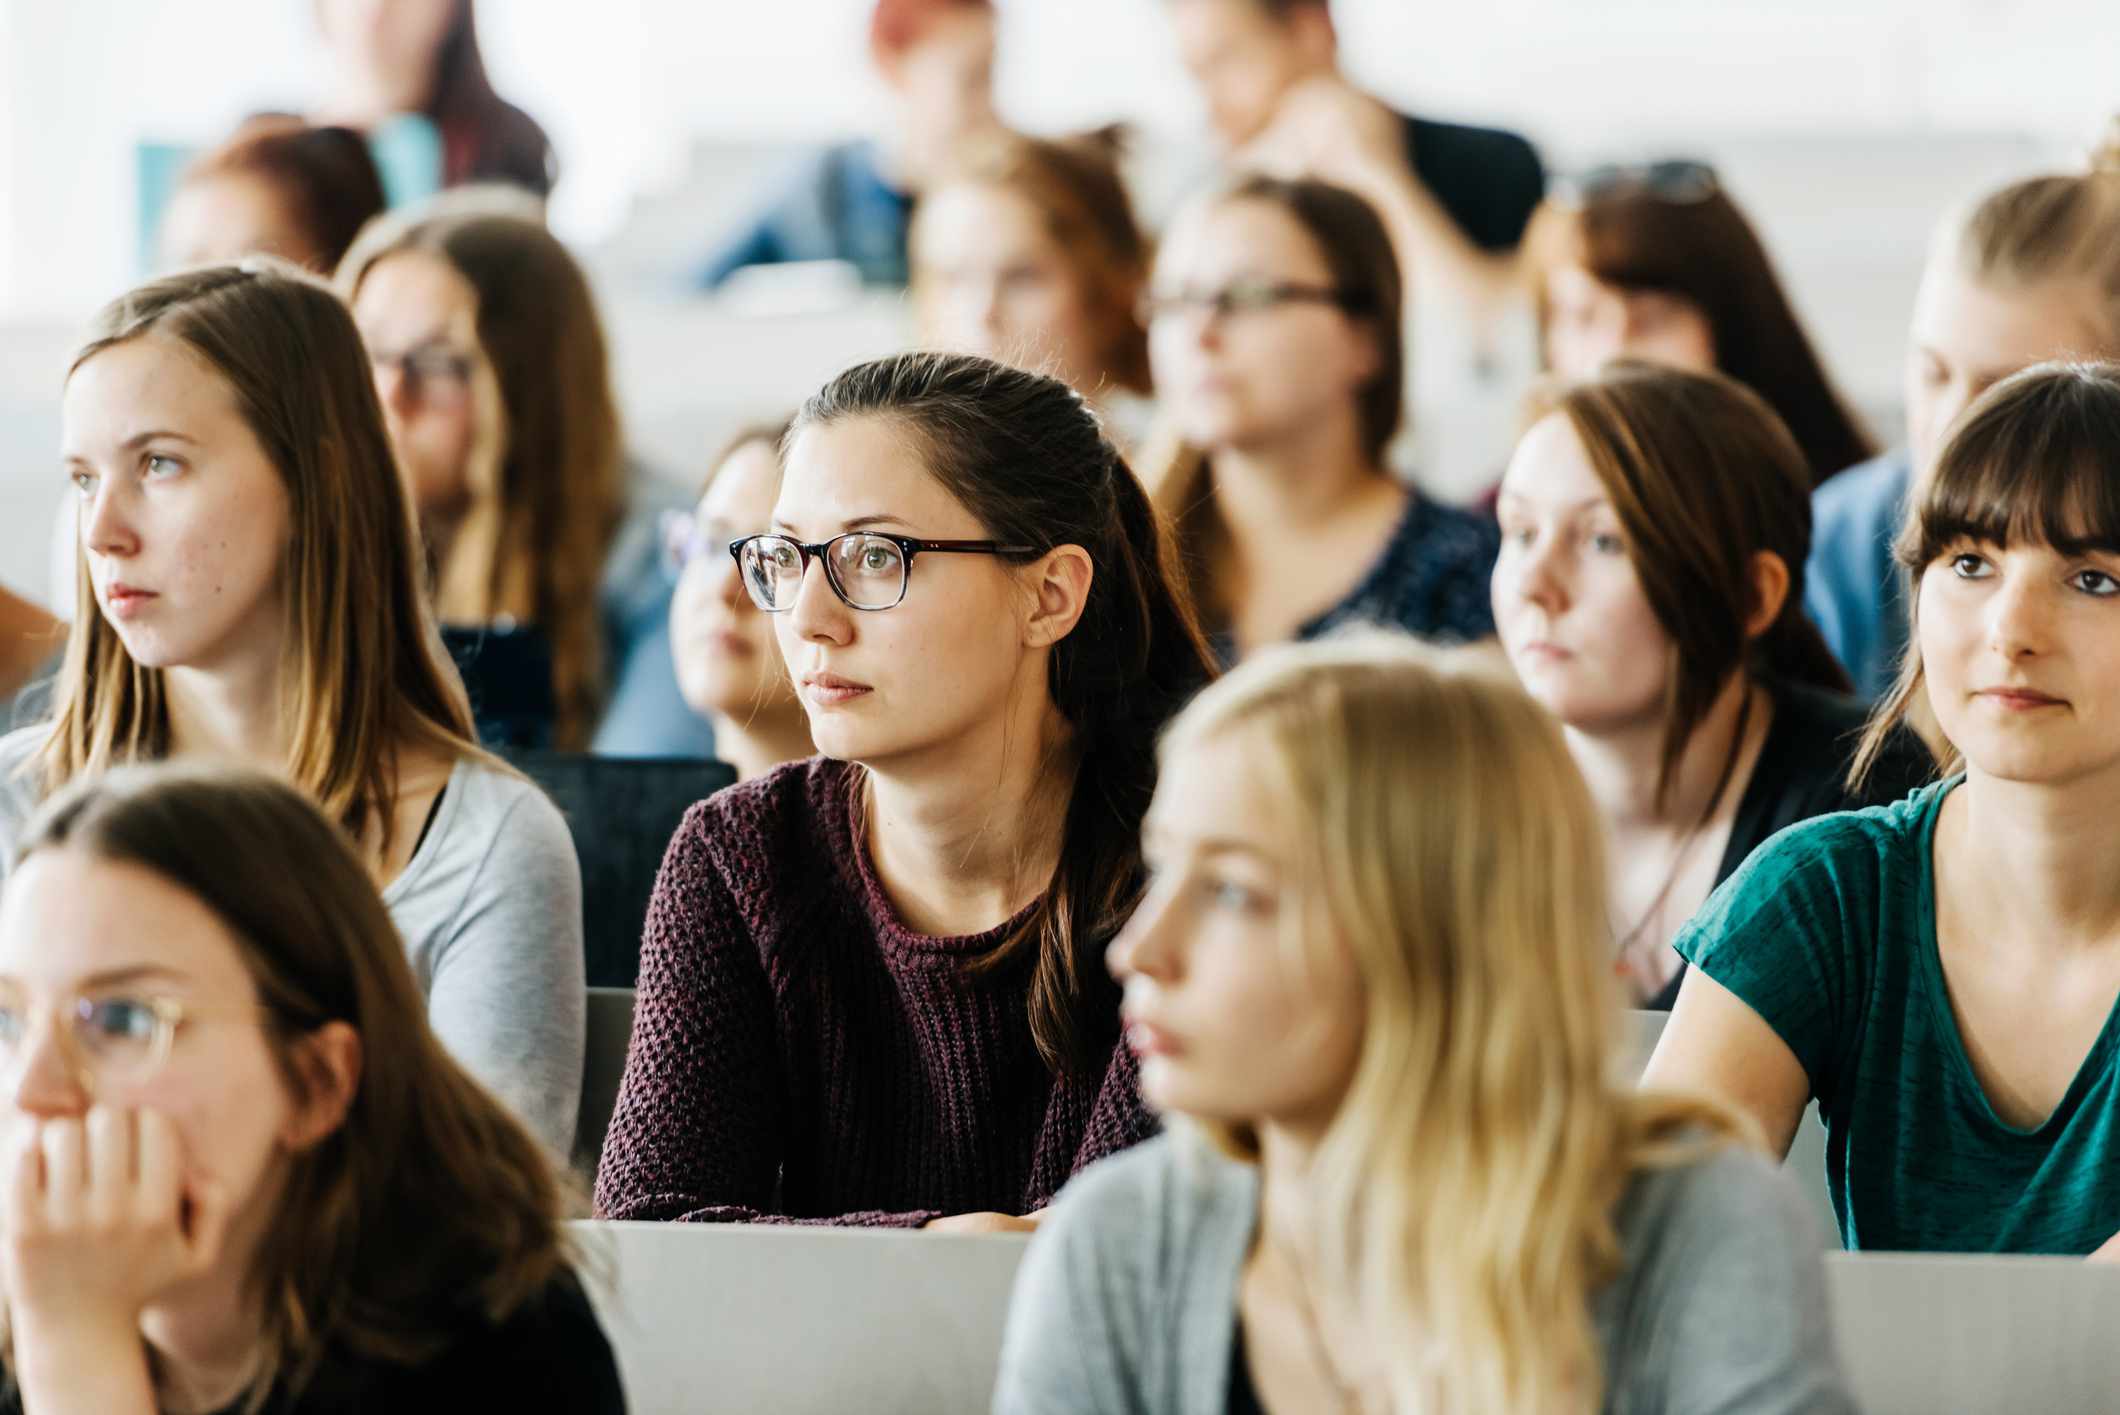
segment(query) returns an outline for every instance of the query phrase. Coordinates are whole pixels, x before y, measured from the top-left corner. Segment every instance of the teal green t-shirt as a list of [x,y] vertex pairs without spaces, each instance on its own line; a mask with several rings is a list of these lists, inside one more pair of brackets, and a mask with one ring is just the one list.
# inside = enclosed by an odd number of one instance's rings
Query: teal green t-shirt
[[1803,1064],[1827,1131],[1827,1182],[1847,1249],[2085,1255],[2120,1231],[2120,1063],[2116,1063],[2116,1017],[2110,1014],[2061,1103],[2045,1123],[2027,1131],[1996,1117],[1966,1055],[1945,982],[1936,939],[1933,843],[1936,819],[1954,780],[1924,788],[1896,804],[1815,818],[1770,838],[1713,896],[1674,944],[1681,955],[1756,1010]]

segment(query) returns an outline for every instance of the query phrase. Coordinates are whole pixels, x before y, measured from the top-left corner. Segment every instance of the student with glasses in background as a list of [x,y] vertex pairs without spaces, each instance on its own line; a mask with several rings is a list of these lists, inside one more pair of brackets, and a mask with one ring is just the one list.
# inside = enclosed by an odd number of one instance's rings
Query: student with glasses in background
[[787,423],[740,430],[717,459],[693,510],[666,512],[662,519],[664,554],[678,578],[670,616],[671,647],[678,687],[688,705],[712,723],[716,757],[735,767],[739,780],[750,780],[786,762],[808,757],[815,751],[804,706],[790,678],[771,623],[746,591],[731,549],[741,539],[769,522],[780,483],[780,445]]
[[1386,452],[1401,427],[1404,383],[1401,286],[1390,240],[1375,212],[1354,194],[1322,183],[1251,177],[1203,199],[1181,214],[1163,242],[1146,307],[1156,383],[1175,439],[1147,463],[1149,483],[1177,530],[1187,572],[1225,661],[1272,641],[1312,637],[1346,621],[1371,620],[1444,641],[1477,641],[1494,632],[1486,588],[1499,540],[1486,519],[1434,501],[1393,478]]
[[1607,165],[1555,183],[1554,193],[1535,216],[1525,243],[1546,369],[1566,379],[1588,378],[1609,359],[1625,356],[1734,377],[1764,398],[1796,437],[1815,484],[1872,454],[1871,441],[1834,386],[1786,296],[1760,239],[1708,164],[1675,159],[1638,165]]
[[1118,1044],[1117,995],[1099,959],[1143,889],[1137,830],[1154,783],[1154,735],[1213,669],[1149,500],[1081,397],[1058,381],[967,355],[912,354],[851,368],[811,398],[793,424],[770,531],[735,542],[750,595],[769,615],[822,756],[733,787],[691,809],[670,846],[648,911],[631,1054],[601,1161],[596,1210],[609,1219],[763,1220],[983,1229],[1029,1227],[1071,1172],[1151,1133],[1131,1056]]
[[562,1222],[567,1190],[549,1154],[442,1046],[424,1019],[420,988],[366,863],[340,829],[294,788],[263,772],[168,765],[119,771],[62,792],[28,826],[0,907],[0,1294],[0,1413],[146,1415],[165,1410],[331,1415],[347,1411],[557,1410],[612,1415],[626,1408],[612,1354],[576,1274],[577,1257]]

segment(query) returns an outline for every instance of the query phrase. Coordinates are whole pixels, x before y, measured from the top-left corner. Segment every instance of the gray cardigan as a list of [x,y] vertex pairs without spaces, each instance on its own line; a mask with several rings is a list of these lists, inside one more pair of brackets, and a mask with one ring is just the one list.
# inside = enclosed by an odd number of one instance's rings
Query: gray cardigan
[[[503,1101],[563,1162],[570,1153],[579,1106],[586,1032],[585,966],[580,872],[570,833],[557,808],[533,783],[511,771],[466,757],[455,765],[427,834],[406,866],[381,893],[428,1005],[428,1019],[440,1041],[461,1065]],[[22,831],[39,802],[36,783],[23,772],[50,730],[42,723],[0,737],[0,879],[11,869]]]
[[[1253,1238],[1258,1200],[1257,1171],[1214,1152],[1194,1134],[1179,1129],[1105,1161],[1076,1177],[1030,1245],[1012,1299],[993,1410],[999,1415],[1220,1415],[1228,1411],[1239,1276]],[[1606,1375],[1602,1411],[1620,1415],[1835,1415],[1854,1410],[1841,1376],[1828,1322],[1820,1237],[1792,1183],[1762,1159],[1731,1147],[1684,1168],[1646,1173],[1631,1185],[1617,1217],[1625,1254],[1623,1272],[1591,1300]]]

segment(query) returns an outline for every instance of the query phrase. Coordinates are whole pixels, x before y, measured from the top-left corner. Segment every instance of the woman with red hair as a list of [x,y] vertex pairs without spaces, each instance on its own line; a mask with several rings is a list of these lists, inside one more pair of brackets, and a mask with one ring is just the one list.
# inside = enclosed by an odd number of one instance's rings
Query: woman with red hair
[[938,174],[961,143],[1000,127],[991,99],[996,20],[992,0],[876,0],[869,26],[869,51],[889,97],[889,119],[875,139],[836,144],[817,154],[760,210],[721,243],[699,269],[698,283],[712,288],[743,266],[812,260],[843,260],[855,266],[866,284],[903,285],[908,278],[907,233],[914,195]]

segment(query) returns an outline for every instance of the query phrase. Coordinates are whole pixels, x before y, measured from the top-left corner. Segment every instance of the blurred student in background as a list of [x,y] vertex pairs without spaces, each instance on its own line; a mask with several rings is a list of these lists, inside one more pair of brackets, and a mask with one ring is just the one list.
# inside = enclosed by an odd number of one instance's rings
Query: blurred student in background
[[1751,226],[1705,164],[1673,161],[1601,168],[1564,183],[1537,216],[1526,245],[1546,368],[1563,379],[1589,379],[1607,360],[1627,356],[1700,372],[1721,371],[1760,394],[1795,437],[1814,485],[1870,455],[1875,447],[1830,380]]
[[1360,196],[1319,182],[1253,176],[1198,201],[1176,219],[1159,253],[1148,303],[1155,380],[1177,447],[1144,459],[1144,477],[1177,529],[1186,572],[1225,662],[1279,639],[1312,637],[1349,620],[1379,621],[1421,636],[1458,641],[1483,640],[1494,631],[1487,589],[1498,538],[1488,519],[1432,500],[1392,477],[1386,454],[1401,424],[1405,384],[1400,272],[1382,222]]
[[1851,1412],[1831,1341],[1817,1237],[1792,1182],[1739,1143],[1730,1116],[1702,1101],[1615,1084],[1621,1020],[1606,961],[1603,847],[1595,809],[1551,719],[1486,659],[1370,634],[1265,652],[1204,693],[1173,725],[1143,839],[1154,885],[1109,953],[1146,1097],[1169,1118],[1169,1132],[1072,1182],[1026,1253],[1001,1353],[995,1415],[1122,1415],[1126,1412],[1655,1411],[1767,1415]]
[[538,1409],[617,1415],[626,1408],[614,1359],[581,1283],[565,1217],[566,1187],[537,1141],[446,1053],[422,1015],[420,988],[364,860],[314,803],[263,772],[166,766],[123,770],[63,793],[30,822],[0,908],[0,1137],[11,1209],[0,1251],[0,1335],[6,1367],[0,1412],[128,1414],[256,1409],[298,1415],[357,1410]]
[[579,1102],[586,1021],[580,869],[565,821],[535,786],[478,748],[463,690],[432,625],[412,520],[361,339],[342,302],[322,283],[266,256],[239,265],[195,268],[139,287],[106,307],[69,371],[64,390],[62,467],[78,498],[76,609],[49,720],[0,738],[0,870],[39,799],[130,762],[238,759],[277,773],[312,797],[355,843],[405,943],[435,1028],[454,1056],[560,1155],[568,1153]]
[[1867,711],[1802,610],[1802,575],[1809,547],[1809,472],[1791,435],[1758,396],[1726,377],[1623,361],[1593,379],[1545,393],[1505,475],[1498,507],[1503,540],[1492,588],[1503,646],[1528,691],[1558,717],[1611,840],[1612,959],[1634,1006],[1670,1007],[1683,965],[1669,941],[1712,891],[1778,830],[1821,813],[1893,801],[1928,779],[1932,764],[1917,740],[1900,733],[1860,790],[1845,782]]
[[919,203],[911,234],[912,284],[924,338],[937,347],[975,353],[1050,374],[1077,389],[1098,409],[1121,448],[1132,448],[1146,434],[1151,410],[1148,340],[1140,309],[1150,253],[1115,161],[1118,135],[1107,131],[1061,142],[997,135],[963,149]]
[[740,781],[814,754],[806,711],[785,663],[770,617],[752,602],[731,547],[769,527],[780,484],[780,445],[788,426],[784,422],[741,430],[714,462],[696,508],[663,514],[665,550],[679,576],[670,614],[670,640],[678,685],[689,708],[712,722],[714,755],[735,767]]
[[1905,444],[1819,488],[1806,607],[1866,698],[1885,697],[1896,679],[1908,637],[1906,580],[1893,558],[1893,546],[1909,503],[1957,416],[1989,386],[2028,366],[2052,358],[2120,358],[2120,120],[2085,173],[2040,176],[2006,185],[1944,221],[1936,237],[1915,303],[1905,376]]
[[1512,288],[1510,259],[1544,190],[1544,172],[1534,148],[1517,134],[1402,115],[1350,85],[1339,71],[1338,38],[1327,0],[1166,0],[1183,60],[1204,98],[1215,130],[1235,164],[1283,176],[1317,178],[1355,191],[1379,212],[1405,267],[1405,284],[1419,299],[1479,318]]
[[992,98],[996,19],[992,0],[876,0],[869,22],[869,55],[888,95],[889,113],[876,138],[828,147],[806,162],[778,194],[719,243],[698,269],[697,283],[711,288],[745,266],[819,260],[849,261],[868,285],[903,286],[908,278],[907,230],[915,198],[938,177],[959,145],[1000,129]]
[[339,270],[339,283],[361,327],[402,471],[408,483],[432,567],[437,614],[448,630],[486,741],[495,746],[585,748],[603,708],[612,653],[598,601],[607,561],[625,514],[626,485],[620,424],[603,328],[585,274],[526,204],[506,193],[463,192],[390,214],[366,230]]
[[386,208],[385,194],[364,138],[344,127],[313,127],[293,117],[265,116],[245,122],[226,143],[194,160],[184,171],[161,216],[157,245],[161,264],[168,269],[233,260],[248,254],[271,254],[328,277],[364,225]]
[[440,186],[502,181],[545,197],[557,178],[557,161],[548,137],[534,119],[499,96],[488,77],[478,45],[473,0],[314,0],[318,24],[331,61],[327,92],[312,120],[366,131],[397,115],[416,114],[433,124],[441,146]]

